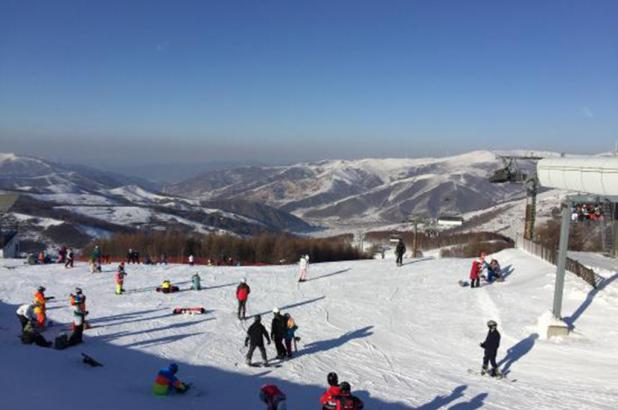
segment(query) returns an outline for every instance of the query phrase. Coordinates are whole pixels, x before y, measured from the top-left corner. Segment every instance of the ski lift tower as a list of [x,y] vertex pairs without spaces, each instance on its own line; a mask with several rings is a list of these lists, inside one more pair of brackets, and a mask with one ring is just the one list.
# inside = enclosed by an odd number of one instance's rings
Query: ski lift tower
[[590,202],[616,204],[618,200],[618,157],[588,157],[586,158],[557,158],[540,160],[537,165],[538,180],[541,186],[551,188],[569,191],[578,193],[566,197],[561,204],[562,217],[556,275],[553,306],[554,323],[550,324],[548,330],[548,336],[565,335],[569,333],[569,327],[562,320],[561,314],[565,272],[567,255],[572,208],[574,204]]
[[418,233],[419,225],[428,226],[432,227],[436,224],[434,219],[426,217],[414,216],[402,222],[404,223],[408,223],[412,224],[413,228],[413,244],[412,246],[413,250],[412,257],[416,258],[418,254]]

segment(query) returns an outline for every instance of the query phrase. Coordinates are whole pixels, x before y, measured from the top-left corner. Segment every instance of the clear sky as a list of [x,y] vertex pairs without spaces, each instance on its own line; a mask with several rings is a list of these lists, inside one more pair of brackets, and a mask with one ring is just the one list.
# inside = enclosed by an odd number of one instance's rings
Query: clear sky
[[472,1],[335,1],[264,1],[171,1],[51,1],[1,0],[0,9],[0,150],[99,164],[221,160],[274,162],[329,158],[441,155],[476,149],[543,149],[573,152],[610,151],[618,137],[618,1]]

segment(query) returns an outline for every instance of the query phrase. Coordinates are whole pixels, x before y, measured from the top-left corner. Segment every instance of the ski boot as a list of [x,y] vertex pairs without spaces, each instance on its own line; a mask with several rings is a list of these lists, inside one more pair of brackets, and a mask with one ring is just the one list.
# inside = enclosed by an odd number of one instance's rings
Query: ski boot
[[480,374],[483,375],[487,374],[488,369],[486,368],[488,367],[482,367]]
[[491,372],[491,376],[497,378],[502,378],[503,376],[499,368],[493,368]]

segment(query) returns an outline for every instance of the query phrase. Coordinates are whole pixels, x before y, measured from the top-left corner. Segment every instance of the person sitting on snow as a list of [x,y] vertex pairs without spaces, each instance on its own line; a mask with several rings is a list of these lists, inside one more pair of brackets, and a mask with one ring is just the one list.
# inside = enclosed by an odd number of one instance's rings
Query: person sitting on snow
[[364,408],[364,403],[360,399],[355,396],[351,394],[351,387],[349,383],[344,381],[340,385],[340,393],[332,397],[333,402],[336,403],[335,409],[360,410]]
[[286,396],[276,385],[272,384],[268,384],[261,387],[259,394],[259,399],[267,405],[266,410],[287,410],[286,400]]
[[57,337],[54,344],[55,349],[61,350],[69,347],[74,346],[83,342],[83,332],[85,324],[85,317],[88,313],[87,311],[83,311],[80,304],[76,304],[74,307],[72,329],[71,335],[62,334]]
[[191,279],[192,283],[191,289],[194,290],[201,290],[201,276],[200,278],[199,273],[196,272],[192,277]]
[[494,259],[493,258],[487,267],[488,274],[487,278],[488,282],[492,282],[496,279],[500,278],[501,276],[501,269],[499,264],[497,260]]
[[36,344],[37,346],[50,348],[52,344],[52,342],[47,341],[40,333],[39,327],[35,321],[29,321],[23,329],[22,333],[21,340],[23,344]]
[[336,410],[338,405],[334,402],[333,397],[341,394],[340,386],[339,386],[337,373],[331,371],[327,376],[327,380],[329,387],[327,391],[323,393],[320,399],[320,402],[322,406],[322,410]]
[[167,279],[162,282],[161,286],[156,289],[158,292],[167,293],[171,293],[180,291],[178,286],[173,286],[170,281],[170,280]]
[[158,373],[153,386],[153,394],[161,396],[165,396],[171,393],[184,393],[188,390],[188,386],[179,380],[176,376],[178,369],[178,365],[172,362],[168,367],[168,368],[160,370]]

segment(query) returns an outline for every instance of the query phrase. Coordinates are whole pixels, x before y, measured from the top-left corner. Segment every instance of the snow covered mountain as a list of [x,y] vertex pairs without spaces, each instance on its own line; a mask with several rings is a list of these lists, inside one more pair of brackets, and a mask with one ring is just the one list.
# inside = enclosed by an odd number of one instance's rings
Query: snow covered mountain
[[[488,179],[494,171],[504,166],[503,162],[495,153],[487,151],[476,151],[461,155],[442,158],[335,160],[270,167],[246,167],[208,172],[180,183],[164,187],[164,192],[192,198],[212,200],[242,198],[264,203],[292,213],[306,220],[320,224],[339,225],[398,223],[412,215],[460,214],[482,209],[523,197],[524,193],[521,185],[505,184],[491,184]],[[520,161],[519,166],[524,169],[532,169],[532,162]]]
[[19,225],[22,236],[32,242],[62,243],[80,247],[93,237],[105,236],[115,232],[132,232],[139,229],[165,230],[170,229],[203,233],[212,232],[225,232],[241,234],[250,234],[287,230],[296,232],[308,230],[312,227],[300,219],[284,211],[246,201],[219,201],[215,204],[157,193],[156,186],[150,182],[86,167],[54,163],[35,158],[19,156],[12,154],[0,154],[0,190],[21,193],[20,198],[1,222],[5,225]]

